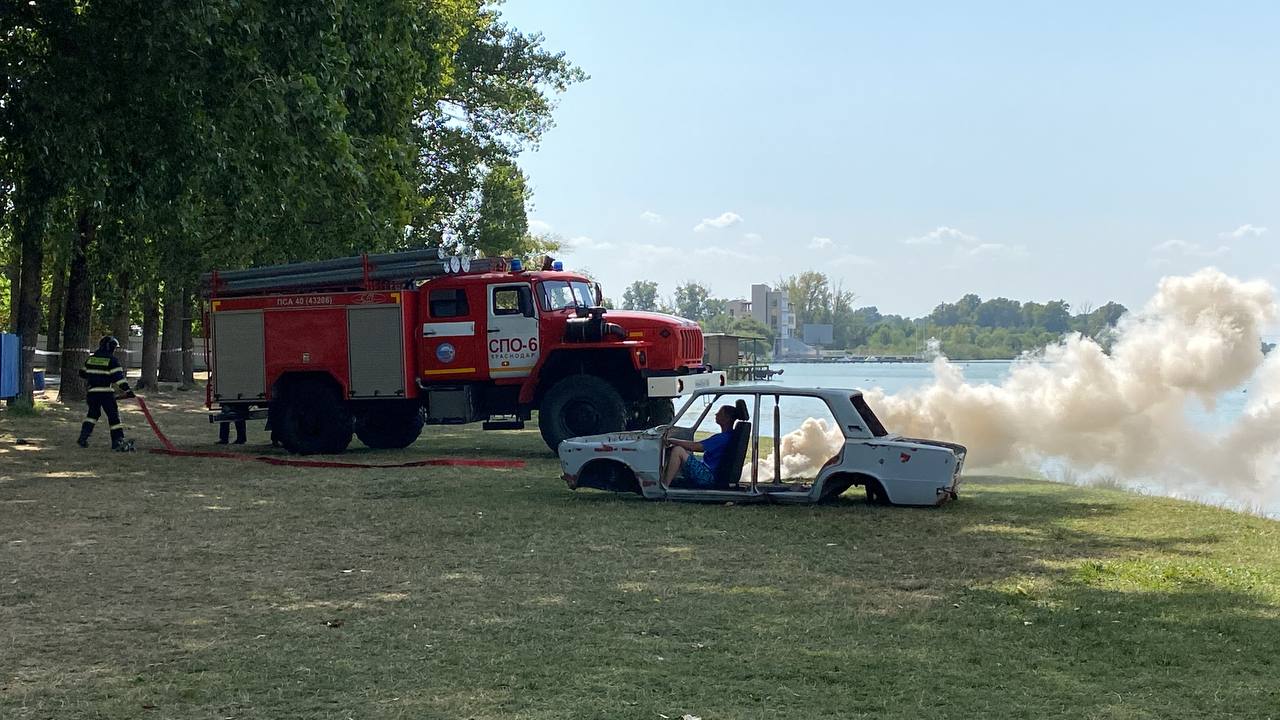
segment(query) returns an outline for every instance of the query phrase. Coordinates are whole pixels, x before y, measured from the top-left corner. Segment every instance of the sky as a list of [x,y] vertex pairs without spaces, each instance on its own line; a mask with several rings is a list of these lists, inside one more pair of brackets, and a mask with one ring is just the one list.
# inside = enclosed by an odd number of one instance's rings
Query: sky
[[1067,300],[1077,310],[1114,300],[1136,308],[1152,295],[1159,278],[1212,265],[1238,277],[1280,279],[1280,3],[1077,2],[927,3],[510,0],[500,8],[506,21],[525,32],[538,32],[592,77],[561,95],[554,128],[520,159],[534,193],[530,227],[564,238],[566,265],[591,272],[616,302],[632,280],[655,280],[663,297],[684,281],[698,281],[720,297],[750,297],[749,285],[817,269],[881,312],[917,316],[969,292],[1022,300]]

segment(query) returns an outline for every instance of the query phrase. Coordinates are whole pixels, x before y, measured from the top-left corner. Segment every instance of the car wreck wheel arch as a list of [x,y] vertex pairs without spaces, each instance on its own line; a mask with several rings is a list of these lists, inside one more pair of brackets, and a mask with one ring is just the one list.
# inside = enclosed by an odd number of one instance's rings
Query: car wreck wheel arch
[[634,471],[624,463],[614,459],[603,458],[592,460],[585,464],[579,472],[577,480],[577,487],[587,487],[616,492],[632,492],[636,494],[643,495],[639,481]]
[[868,489],[868,493],[878,492],[885,500],[892,502],[884,485],[879,479],[872,475],[860,472],[837,471],[821,480],[822,485],[819,502],[834,500],[851,487],[856,486],[861,486]]

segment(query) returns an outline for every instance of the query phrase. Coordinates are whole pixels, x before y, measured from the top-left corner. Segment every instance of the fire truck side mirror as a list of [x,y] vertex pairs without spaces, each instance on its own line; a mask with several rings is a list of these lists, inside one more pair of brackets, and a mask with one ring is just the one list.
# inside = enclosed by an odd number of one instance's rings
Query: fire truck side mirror
[[604,300],[603,291],[599,282],[595,282],[592,284],[594,293],[595,305],[598,306],[604,306]]

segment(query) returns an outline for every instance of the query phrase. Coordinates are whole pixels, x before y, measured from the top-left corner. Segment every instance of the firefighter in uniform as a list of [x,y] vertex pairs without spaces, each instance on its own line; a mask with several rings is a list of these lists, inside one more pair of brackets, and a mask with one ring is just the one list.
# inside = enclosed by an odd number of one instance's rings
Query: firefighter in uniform
[[123,397],[130,398],[136,397],[125,378],[125,370],[113,355],[119,344],[116,338],[108,336],[101,339],[98,349],[87,358],[79,375],[87,381],[87,398],[88,410],[77,444],[81,447],[87,447],[89,438],[97,422],[104,411],[109,422],[112,450],[132,450],[132,441],[125,441],[123,425],[120,421],[115,393],[117,388],[123,393]]

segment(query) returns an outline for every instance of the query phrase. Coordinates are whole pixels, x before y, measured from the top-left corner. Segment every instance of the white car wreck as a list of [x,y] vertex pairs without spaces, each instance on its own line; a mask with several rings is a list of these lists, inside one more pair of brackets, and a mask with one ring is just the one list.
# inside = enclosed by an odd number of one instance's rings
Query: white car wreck
[[[931,440],[906,438],[888,433],[857,390],[777,387],[769,384],[700,389],[692,394],[671,423],[647,430],[571,438],[561,443],[559,451],[565,481],[571,489],[586,488],[635,493],[654,500],[814,503],[835,499],[853,486],[864,487],[868,503],[933,507],[955,498],[967,449],[959,444]],[[716,464],[697,478],[687,470],[667,484],[662,482],[668,471],[670,439],[700,443],[718,433],[726,433],[717,444]],[[718,426],[714,418],[723,406],[740,406],[744,400],[751,419],[723,419]]]

